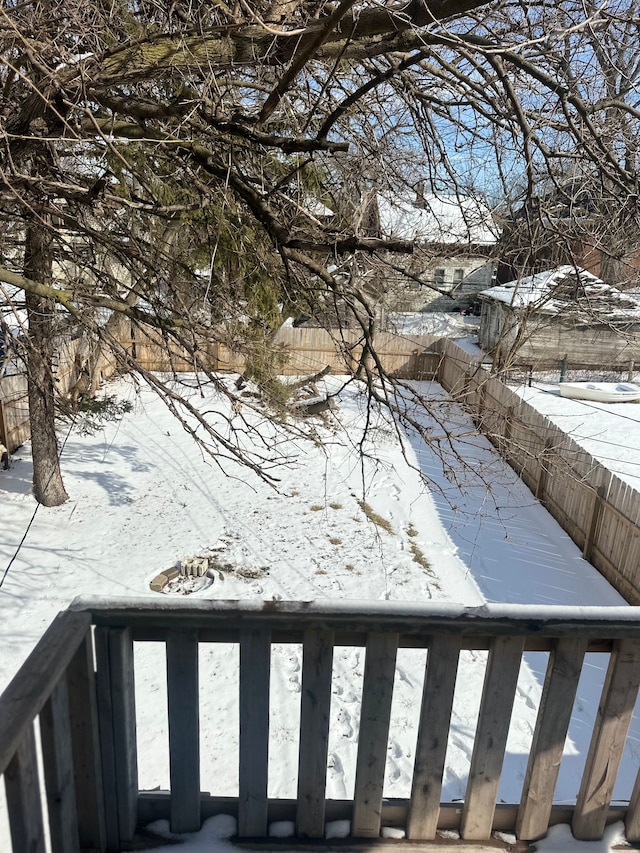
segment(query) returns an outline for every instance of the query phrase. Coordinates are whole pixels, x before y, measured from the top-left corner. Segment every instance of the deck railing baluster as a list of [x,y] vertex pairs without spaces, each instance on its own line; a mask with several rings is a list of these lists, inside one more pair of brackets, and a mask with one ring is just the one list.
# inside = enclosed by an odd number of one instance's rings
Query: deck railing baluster
[[412,840],[427,840],[435,838],[438,822],[443,776],[460,649],[460,636],[441,636],[432,637],[429,643],[413,779],[407,826],[407,837]]
[[47,796],[49,827],[53,852],[58,853],[79,853],[75,788],[73,776],[73,764],[67,683],[64,675],[51,694],[40,715],[40,726],[44,772]]
[[516,832],[519,838],[531,841],[536,840],[547,833],[557,779],[588,640],[582,637],[565,637],[555,642],[550,654],[542,694],[516,825]]
[[106,843],[103,785],[102,781],[101,760],[92,638],[89,634],[78,649],[70,663],[67,671],[70,721],[79,838],[80,846],[102,852],[108,849]]
[[134,836],[137,823],[137,808],[138,786],[133,646],[130,628],[106,628],[98,627],[95,633],[97,669],[97,688],[103,780],[107,842],[111,850],[129,843]]
[[268,824],[268,804],[267,800],[269,729],[269,694],[271,659],[271,632],[264,629],[242,630],[240,644],[240,722],[239,767],[238,830],[239,837],[253,837],[266,836]]
[[168,632],[166,647],[171,801],[171,831],[176,832],[194,832],[200,829],[201,821],[200,794],[199,687],[198,666],[198,631],[175,629]]
[[9,816],[9,822],[13,847],[15,852],[45,853],[45,840],[38,774],[35,738],[33,727],[30,725],[5,773],[6,793]]
[[358,745],[352,826],[352,835],[356,837],[376,837],[380,834],[382,802],[396,659],[398,643],[398,633],[370,633],[367,638],[366,654]]
[[613,790],[640,684],[640,640],[621,640],[616,643],[612,651],[580,789],[577,800],[571,828],[575,837],[581,840],[595,840],[602,837]]
[[299,837],[322,838],[324,834],[327,761],[330,715],[333,650],[334,635],[332,631],[310,628],[304,634],[300,739],[298,773],[296,833]]
[[524,645],[524,637],[502,637],[492,638],[490,647],[476,732],[462,817],[461,834],[465,840],[487,840],[491,834],[497,794],[505,753],[506,744],[512,712]]

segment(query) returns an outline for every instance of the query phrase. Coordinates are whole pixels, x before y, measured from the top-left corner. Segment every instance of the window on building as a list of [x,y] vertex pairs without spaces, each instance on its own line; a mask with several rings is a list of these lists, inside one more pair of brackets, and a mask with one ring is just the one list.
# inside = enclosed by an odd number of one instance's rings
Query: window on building
[[443,287],[445,283],[445,276],[446,272],[444,268],[436,268],[434,271],[434,285],[437,287]]
[[460,284],[463,280],[465,276],[465,272],[463,268],[454,269],[453,276],[453,282],[454,286]]
[[75,252],[75,256],[78,262],[86,264],[89,263],[93,263],[95,260],[94,254],[91,246],[85,246],[76,246],[74,250]]

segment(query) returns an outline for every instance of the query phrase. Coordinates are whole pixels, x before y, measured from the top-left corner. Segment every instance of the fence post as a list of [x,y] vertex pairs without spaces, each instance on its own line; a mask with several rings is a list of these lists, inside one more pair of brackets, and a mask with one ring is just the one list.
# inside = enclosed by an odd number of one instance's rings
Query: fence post
[[437,368],[435,378],[438,383],[447,391],[446,385],[444,383],[444,369],[446,362],[446,354],[442,352],[439,352],[440,357]]
[[591,561],[593,547],[602,511],[605,492],[604,486],[600,485],[594,489],[593,503],[587,527],[583,552],[583,559]]
[[548,473],[548,469],[546,465],[547,458],[552,447],[552,442],[550,439],[546,439],[539,458],[540,469],[534,495],[536,499],[542,502],[544,501],[544,494]]
[[0,442],[6,446],[9,450],[9,444],[8,437],[6,429],[6,423],[4,413],[4,403],[0,399]]
[[504,411],[504,429],[502,439],[502,452],[505,459],[510,465],[511,462],[511,456],[510,447],[512,440],[512,426],[513,407],[507,406]]
[[486,404],[486,381],[483,381],[480,385],[478,389],[478,397],[477,416],[477,420],[478,424],[482,423],[483,417],[484,412]]

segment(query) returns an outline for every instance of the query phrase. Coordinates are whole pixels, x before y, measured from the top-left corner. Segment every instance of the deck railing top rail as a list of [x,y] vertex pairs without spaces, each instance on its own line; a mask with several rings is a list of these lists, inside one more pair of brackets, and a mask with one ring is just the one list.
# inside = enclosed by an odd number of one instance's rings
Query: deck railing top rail
[[95,625],[138,627],[171,627],[188,624],[192,628],[210,628],[214,625],[266,624],[282,629],[304,629],[307,624],[321,622],[334,630],[363,631],[392,631],[404,634],[437,632],[475,635],[533,635],[551,638],[570,634],[604,639],[640,636],[640,608],[629,606],[578,606],[499,604],[468,606],[448,603],[426,604],[404,601],[333,600],[293,601],[234,600],[230,601],[210,599],[192,600],[111,597],[81,596],[72,601],[70,611],[89,612]]

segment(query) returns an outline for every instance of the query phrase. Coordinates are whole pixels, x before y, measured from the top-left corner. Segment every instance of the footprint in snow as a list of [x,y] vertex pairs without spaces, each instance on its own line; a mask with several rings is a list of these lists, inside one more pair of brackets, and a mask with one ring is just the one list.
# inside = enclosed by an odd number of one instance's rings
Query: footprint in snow
[[387,777],[390,783],[395,783],[401,778],[402,774],[401,770],[396,767],[391,769],[387,775]]
[[532,709],[535,709],[535,704],[528,693],[523,690],[522,688],[518,687],[517,689],[517,693],[524,702],[526,706]]
[[391,754],[391,757],[395,760],[400,759],[404,754],[402,747],[398,743],[397,741],[393,740],[389,745],[388,749]]
[[328,782],[331,787],[331,799],[347,799],[346,787],[344,781],[344,769],[339,757],[335,753],[331,753],[328,758]]
[[[454,736],[451,741],[453,745],[457,747],[466,757],[471,758],[472,750],[471,745],[460,738],[456,736]],[[457,774],[453,773],[454,777]]]
[[400,681],[406,683],[409,687],[413,688],[414,684],[413,680],[409,677],[403,667],[397,665],[396,672],[397,676]]
[[301,693],[301,685],[300,681],[299,676],[293,675],[289,677],[288,682],[290,692],[297,693]]
[[336,732],[340,738],[349,739],[353,738],[354,730],[351,724],[351,716],[347,709],[341,708],[338,714],[337,721]]

